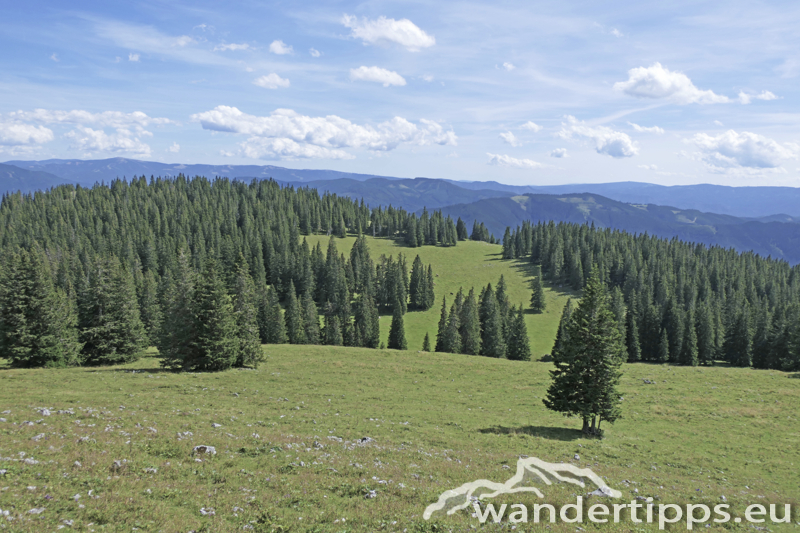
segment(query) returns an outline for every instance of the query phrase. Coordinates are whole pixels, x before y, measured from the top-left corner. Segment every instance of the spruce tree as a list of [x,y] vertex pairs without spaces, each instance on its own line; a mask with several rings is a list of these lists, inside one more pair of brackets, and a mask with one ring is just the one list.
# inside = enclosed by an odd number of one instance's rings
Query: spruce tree
[[0,355],[10,360],[11,365],[15,367],[62,367],[78,364],[81,345],[78,341],[77,318],[74,303],[63,290],[56,288],[43,254],[37,248],[30,251],[22,250],[7,256],[0,274]]
[[686,315],[686,324],[684,328],[684,336],[680,360],[680,365],[691,366],[697,366],[699,362],[698,341],[697,333],[695,327],[695,316],[694,309],[690,308]]
[[184,361],[192,361],[197,359],[197,347],[194,342],[198,335],[197,322],[194,315],[195,275],[189,264],[189,259],[184,250],[180,250],[173,271],[164,276],[162,292],[163,296],[164,320],[158,346],[161,359],[161,365],[168,368],[179,369],[184,367]]
[[480,306],[481,334],[481,355],[498,358],[505,357],[506,346],[501,315],[498,304],[495,298],[495,294],[490,283],[485,290]]
[[257,300],[255,286],[243,256],[241,256],[236,266],[234,293],[234,307],[239,345],[239,352],[235,363],[236,367],[250,366],[255,368],[265,359],[261,348],[257,309]]
[[474,294],[474,289],[471,289],[461,309],[460,318],[460,326],[459,330],[461,341],[461,348],[460,353],[472,355],[479,355],[481,347],[481,337],[480,320],[478,304]]
[[448,313],[446,302],[446,298],[447,297],[443,296],[442,306],[437,331],[435,350],[437,352],[443,352],[445,332],[447,327]]
[[217,371],[224,370],[233,367],[239,358],[240,350],[240,343],[233,303],[226,289],[223,277],[216,261],[211,254],[206,260],[203,270],[197,281],[194,297],[194,303],[197,337],[192,343],[196,349],[191,358],[183,361],[183,370]]
[[426,332],[423,342],[422,349],[423,352],[430,352],[431,350],[429,334]]
[[670,345],[668,335],[666,329],[662,329],[661,332],[660,340],[658,344],[658,349],[656,361],[660,363],[666,363],[669,361],[670,353]]
[[325,317],[324,336],[326,345],[335,346],[342,346],[343,344],[342,328],[339,322],[339,317],[334,314],[326,314]]
[[425,292],[426,296],[425,301],[425,310],[430,309],[435,303],[434,279],[434,275],[432,269],[432,267],[429,263],[427,270],[426,277]]
[[531,300],[531,308],[536,313],[542,313],[546,308],[546,303],[543,285],[541,278],[541,267],[538,274],[533,281],[533,290]]
[[285,317],[287,337],[290,344],[306,344],[307,340],[305,332],[305,326],[299,301],[296,296],[293,282],[290,282],[287,299]]
[[567,324],[568,324],[573,311],[571,298],[569,298],[562,311],[556,336],[553,347],[551,351],[551,357],[555,358],[555,353],[564,350],[564,343],[567,342],[568,337]]
[[403,350],[407,350],[407,344],[404,329],[403,313],[401,311],[400,306],[396,305],[395,304],[389,334],[387,346],[390,349]]
[[138,291],[138,298],[141,320],[144,326],[147,336],[148,344],[152,346],[156,346],[161,332],[161,328],[163,320],[163,313],[158,298],[158,284],[156,281],[154,271],[148,270],[141,278],[141,283]]
[[90,365],[103,365],[125,363],[133,361],[140,357],[149,342],[140,317],[139,307],[132,274],[122,267],[116,257],[112,256],[107,259],[98,259],[93,262],[89,274],[89,280],[81,294],[79,319],[80,339],[83,344],[83,363]]
[[302,311],[302,317],[306,340],[308,344],[320,344],[319,316],[317,308],[312,296],[312,292],[309,288],[303,295],[301,303]]
[[506,356],[509,360],[528,361],[531,359],[531,353],[526,324],[525,324],[523,307],[521,304],[516,312],[513,307],[509,315],[509,327],[508,342],[506,352]]
[[426,291],[426,278],[425,269],[418,254],[413,263],[410,277],[409,288],[410,305],[412,309],[425,309],[427,296]]
[[266,291],[266,293],[261,299],[259,314],[259,328],[261,341],[266,344],[282,344],[287,342],[285,320],[279,301],[279,297],[274,287],[270,286]]
[[572,313],[566,326],[566,336],[559,350],[554,353],[555,370],[550,372],[553,380],[543,403],[550,409],[568,416],[576,415],[582,417],[584,433],[596,435],[601,434],[600,423],[604,420],[612,423],[621,416],[619,405],[620,396],[616,388],[621,376],[620,367],[623,360],[624,342],[618,328],[616,318],[609,307],[609,300],[598,272],[596,268],[587,283],[580,303]]
[[459,313],[455,301],[450,310],[442,343],[442,351],[448,353],[461,353],[462,342],[459,330],[460,324]]

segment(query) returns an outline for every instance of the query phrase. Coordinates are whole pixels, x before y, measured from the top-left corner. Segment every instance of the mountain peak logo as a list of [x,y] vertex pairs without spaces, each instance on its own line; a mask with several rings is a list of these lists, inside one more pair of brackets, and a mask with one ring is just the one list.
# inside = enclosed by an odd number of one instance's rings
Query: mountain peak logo
[[585,488],[587,480],[597,486],[597,495],[618,498],[623,497],[621,492],[607,487],[606,483],[590,469],[562,463],[548,463],[535,457],[519,458],[515,475],[503,483],[482,479],[466,483],[455,489],[447,490],[440,495],[437,502],[428,506],[423,513],[423,518],[428,521],[434,513],[445,513],[449,515],[466,508],[476,499],[484,499],[493,498],[503,494],[526,493],[534,493],[540,498],[544,498],[544,494],[535,486],[526,486],[529,481],[551,485],[555,482],[566,482]]

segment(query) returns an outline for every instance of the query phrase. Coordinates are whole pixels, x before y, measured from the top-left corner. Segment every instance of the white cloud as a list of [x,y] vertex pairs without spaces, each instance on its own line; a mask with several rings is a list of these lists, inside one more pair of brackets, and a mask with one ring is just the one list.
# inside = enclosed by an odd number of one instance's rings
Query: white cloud
[[178,153],[180,150],[180,146],[177,142],[173,142],[173,144],[166,150],[172,153]]
[[317,58],[321,56],[321,53],[317,50],[313,48],[310,48],[309,50],[309,54],[313,57]]
[[722,127],[724,126],[722,122],[718,120],[714,120],[713,124],[714,123],[717,126]]
[[624,36],[624,34],[617,29],[615,28],[614,27],[611,31],[611,34],[619,38]]
[[760,100],[769,101],[779,99],[776,95],[769,91],[764,90],[762,93],[753,95],[754,94],[747,94],[741,91],[738,96],[739,102],[743,104],[750,104],[753,99]]
[[642,133],[649,133],[664,134],[665,130],[657,126],[648,127],[644,127],[634,123],[628,122],[629,125],[633,127],[635,131]]
[[55,62],[59,62],[60,61],[56,53],[53,53],[50,57],[51,60]]
[[246,43],[236,44],[238,43],[231,43],[229,44],[221,44],[214,47],[214,51],[231,51],[246,50],[250,49],[250,45]]
[[368,81],[382,83],[385,88],[391,85],[398,86],[402,86],[406,85],[406,80],[396,72],[390,71],[376,66],[370,67],[362,66],[357,69],[350,69],[350,80]]
[[253,81],[254,84],[261,87],[271,89],[286,88],[290,86],[290,80],[282,78],[276,73],[270,73],[269,75],[265,75],[260,77]]
[[42,144],[53,140],[54,136],[52,130],[46,127],[16,122],[0,122],[0,145],[5,146],[20,146]]
[[655,171],[658,169],[657,165],[653,164],[651,165],[638,165],[638,169],[639,168],[646,170]]
[[509,71],[509,72],[514,70],[516,67],[512,63],[508,62],[504,62],[503,65],[502,65],[505,70]]
[[434,76],[432,75],[422,75],[421,78],[422,79],[427,82],[431,82],[434,80]]
[[656,63],[650,67],[638,67],[628,71],[629,77],[627,81],[614,83],[614,89],[638,98],[667,99],[679,104],[689,104],[694,103],[703,104],[724,103],[731,102],[728,97],[716,94],[710,90],[699,90],[684,73],[668,71],[660,63]]
[[505,155],[486,153],[490,158],[487,164],[492,165],[517,168],[526,169],[534,169],[543,167],[545,165],[529,159],[520,159]]
[[566,123],[562,123],[562,129],[557,135],[559,138],[570,139],[576,136],[586,138],[595,142],[597,153],[608,155],[615,158],[630,157],[638,154],[638,146],[630,138],[627,134],[613,130],[603,126],[591,127],[571,116],[566,116]]
[[528,121],[519,128],[529,130],[533,132],[538,132],[542,130],[542,126],[538,125],[531,121]]
[[139,139],[123,133],[107,134],[102,130],[96,130],[83,126],[79,126],[65,135],[65,137],[73,141],[72,148],[83,151],[87,155],[99,152],[124,153],[135,155],[141,155],[146,156],[150,155],[151,151],[150,147]]
[[704,133],[697,134],[689,140],[697,146],[701,153],[701,159],[714,170],[721,171],[744,168],[757,169],[773,169],[779,167],[782,161],[797,159],[800,152],[800,146],[792,143],[781,144],[772,139],[755,133],[747,132],[738,133],[733,129],[714,137]]
[[135,53],[129,53],[128,60],[132,62],[139,62],[140,60],[140,55]]
[[549,155],[552,157],[557,158],[564,158],[568,157],[568,153],[566,148],[559,148],[552,150]]
[[146,127],[150,125],[164,125],[174,123],[167,118],[151,117],[140,111],[129,113],[114,111],[108,111],[97,113],[81,110],[62,111],[56,110],[36,109],[32,111],[20,111],[9,113],[9,117],[17,121],[34,122],[46,124],[69,124],[92,125],[100,127],[110,127],[120,129],[134,128],[137,132],[141,132]]
[[[288,139],[302,146],[307,145],[330,149],[357,148],[380,151],[392,150],[403,144],[422,146],[435,145],[457,146],[457,138],[453,131],[444,129],[441,125],[433,121],[421,119],[417,125],[399,116],[374,126],[355,124],[338,116],[312,117],[301,115],[290,109],[278,109],[268,116],[247,115],[235,107],[219,106],[210,111],[192,115],[192,120],[199,121],[203,129],[250,135],[249,140],[256,148],[266,146],[275,153],[288,153],[297,150],[287,143],[281,145],[257,143],[254,139],[260,138],[273,139]],[[325,157],[333,157],[331,152]],[[298,153],[292,157],[301,157]]]
[[436,39],[422,30],[408,19],[395,20],[382,16],[374,20],[364,18],[359,21],[357,17],[344,14],[341,23],[352,30],[351,36],[360,39],[366,44],[374,44],[384,41],[398,44],[410,51],[415,51],[433,46]]
[[280,55],[285,55],[292,54],[293,50],[292,46],[286,44],[281,40],[276,40],[271,43],[269,47],[269,51],[275,54]]
[[344,150],[324,148],[319,146],[307,144],[300,144],[289,138],[266,138],[252,137],[241,144],[241,154],[247,157],[256,159],[279,160],[306,159],[352,159],[355,157]]
[[514,134],[508,130],[507,132],[501,133],[500,136],[506,143],[514,147],[520,146],[521,144]]

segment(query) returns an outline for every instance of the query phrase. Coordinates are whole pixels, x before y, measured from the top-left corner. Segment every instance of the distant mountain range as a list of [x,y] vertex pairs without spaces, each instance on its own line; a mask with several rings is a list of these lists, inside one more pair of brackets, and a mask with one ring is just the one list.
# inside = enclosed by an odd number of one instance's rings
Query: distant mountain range
[[272,178],[284,184],[299,185],[363,200],[371,206],[394,205],[416,213],[424,208],[440,209],[471,224],[473,220],[483,221],[498,238],[507,226],[515,226],[525,220],[592,222],[599,227],[606,227],[728,247],[786,259],[794,264],[800,261],[800,188],[782,187],[732,187],[713,185],[665,186],[634,182],[545,186],[517,186],[491,182],[470,182],[425,178],[408,179],[324,170],[298,170],[266,165],[183,165],[115,158],[103,160],[77,160],[11,161],[0,165],[0,192],[18,191],[31,192],[69,183],[90,187],[99,182],[109,182],[118,177],[150,176],[173,177],[178,175],[215,177],[220,176],[244,180]]

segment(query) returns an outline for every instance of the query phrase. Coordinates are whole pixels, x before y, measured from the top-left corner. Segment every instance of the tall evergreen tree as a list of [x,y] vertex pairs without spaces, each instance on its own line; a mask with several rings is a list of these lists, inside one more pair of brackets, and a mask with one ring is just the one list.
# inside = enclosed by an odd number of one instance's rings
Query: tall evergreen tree
[[274,287],[270,286],[262,298],[259,313],[259,324],[260,338],[263,343],[270,344],[282,344],[287,342],[285,320],[279,301],[278,294]]
[[153,270],[149,270],[142,275],[138,292],[138,298],[141,320],[146,331],[148,344],[152,346],[156,346],[161,332],[161,328],[163,320],[163,315],[158,296],[158,285]]
[[424,352],[430,352],[431,348],[429,335],[426,331],[426,334],[423,341],[422,350]]
[[403,350],[407,350],[407,345],[404,328],[403,314],[399,306],[395,306],[392,318],[387,346],[390,349]]
[[333,314],[326,314],[324,320],[325,321],[324,332],[323,330],[326,345],[337,346],[343,345],[342,329],[337,315]]
[[460,325],[459,311],[457,306],[457,302],[454,302],[449,313],[442,343],[442,351],[448,353],[461,353],[462,341],[459,331]]
[[546,308],[546,302],[544,293],[544,289],[541,278],[541,267],[538,274],[533,281],[533,289],[532,296],[530,301],[532,310],[536,313],[542,313]]
[[192,343],[196,348],[190,359],[183,359],[183,370],[219,371],[230,368],[236,364],[241,349],[233,303],[227,292],[223,278],[219,272],[216,260],[211,256],[206,259],[202,274],[198,277],[195,293],[194,303],[197,337]]
[[410,278],[409,287],[410,306],[414,309],[426,309],[427,298],[426,289],[426,278],[425,269],[418,254],[413,261]]
[[448,314],[448,309],[446,303],[446,297],[443,295],[442,306],[437,331],[435,350],[437,352],[444,352],[444,341],[445,333],[447,328]]
[[189,365],[198,358],[195,340],[198,334],[198,325],[195,315],[195,308],[194,303],[196,276],[189,263],[189,259],[184,250],[181,250],[174,267],[173,271],[166,276],[163,293],[164,320],[158,346],[161,359],[161,365],[168,368],[177,369],[184,367],[184,360]]
[[293,282],[290,282],[286,307],[285,320],[286,324],[287,336],[289,343],[294,344],[306,344],[307,340],[305,330],[305,326],[301,309],[300,304],[296,296]]
[[521,304],[516,312],[513,307],[509,315],[509,326],[508,343],[506,351],[506,355],[509,360],[529,361],[531,357],[531,353],[527,329],[524,317],[523,307]]
[[312,296],[312,290],[307,290],[303,295],[301,303],[302,311],[302,319],[307,344],[320,344],[320,338],[319,317],[317,308]]
[[258,321],[256,289],[244,257],[242,255],[236,265],[234,292],[234,308],[239,344],[239,351],[235,365],[239,367],[246,366],[256,367],[265,359],[261,347]]
[[566,326],[567,335],[559,350],[554,355],[555,370],[550,372],[553,380],[543,403],[550,409],[568,416],[577,415],[583,419],[583,433],[600,434],[600,422],[604,420],[612,423],[621,416],[619,401],[620,396],[616,388],[621,376],[620,367],[622,363],[624,343],[618,328],[616,318],[609,307],[608,296],[595,268],[593,274],[586,284],[581,301],[572,313]]
[[480,306],[481,334],[481,355],[498,358],[505,357],[506,346],[505,343],[505,335],[503,329],[503,322],[495,295],[490,283],[485,290]]
[[80,339],[83,344],[83,363],[91,365],[114,364],[130,362],[139,358],[146,347],[148,339],[140,318],[139,307],[132,275],[120,265],[119,260],[113,256],[107,259],[98,259],[93,262],[89,274],[89,279],[80,297],[80,312],[79,317]]
[[481,347],[481,333],[478,303],[475,297],[474,289],[470,289],[467,297],[462,305],[459,320],[459,331],[461,342],[461,348],[460,353],[472,355],[479,355]]
[[684,336],[680,358],[680,364],[687,366],[697,366],[699,362],[698,340],[695,325],[695,316],[694,309],[690,308],[688,312],[685,314],[686,322],[684,329]]
[[567,327],[573,311],[572,302],[571,298],[569,298],[562,311],[556,336],[553,347],[551,351],[551,357],[555,358],[555,354],[562,351],[564,348],[564,344],[568,339],[568,334]]
[[62,367],[78,364],[81,345],[78,341],[77,318],[73,302],[64,291],[56,288],[43,254],[36,248],[29,252],[25,250],[7,256],[0,274],[0,353],[16,367]]
[[427,270],[426,277],[425,292],[426,296],[425,301],[425,310],[430,309],[435,303],[434,279],[434,275],[432,269],[432,267],[429,263]]

